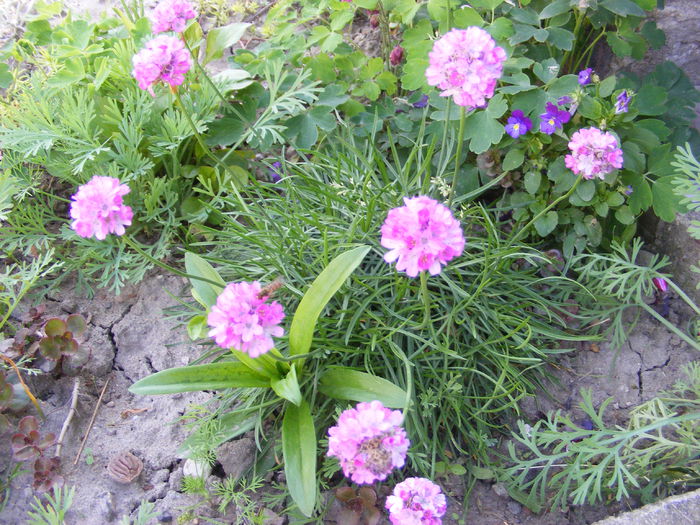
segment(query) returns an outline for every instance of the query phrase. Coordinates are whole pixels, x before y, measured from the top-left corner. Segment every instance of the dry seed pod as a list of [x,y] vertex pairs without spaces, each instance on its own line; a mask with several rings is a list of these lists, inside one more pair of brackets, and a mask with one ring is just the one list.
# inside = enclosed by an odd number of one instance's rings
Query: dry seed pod
[[124,451],[111,458],[107,467],[107,472],[111,478],[121,483],[129,483],[135,479],[143,471],[143,464],[141,460],[128,451]]

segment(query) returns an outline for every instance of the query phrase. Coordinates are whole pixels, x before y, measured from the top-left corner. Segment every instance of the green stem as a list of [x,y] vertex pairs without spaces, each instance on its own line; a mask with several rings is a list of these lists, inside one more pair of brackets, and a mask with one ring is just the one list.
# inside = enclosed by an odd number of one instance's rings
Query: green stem
[[195,279],[214,285],[218,288],[221,288],[221,283],[204,278],[199,276],[188,274],[156,259],[136,244],[136,242],[126,235],[121,237],[124,241],[124,242],[149,261],[159,267],[173,274],[190,279]]
[[700,309],[693,300],[690,299],[685,292],[672,281],[669,279],[663,278],[667,283],[686,303],[689,306],[693,309],[696,314],[700,315]]
[[427,277],[426,271],[422,271],[420,274],[421,294],[422,299],[424,306],[424,316],[423,321],[420,328],[424,328],[428,326],[430,322],[431,314],[431,300],[428,288]]
[[526,232],[537,220],[543,216],[559,203],[569,197],[575,190],[583,178],[579,175],[576,180],[568,192],[561,196],[555,200],[536,215],[522,228],[520,228],[512,238],[507,242],[506,248],[508,248]]
[[686,334],[671,323],[643,301],[638,304],[643,308],[660,322],[667,328],[695,349],[700,351],[700,343],[697,341],[691,338]]
[[604,29],[591,43],[584,51],[579,57],[575,64],[573,71],[577,70],[583,60],[585,59],[586,55],[592,53],[594,47],[601,38],[605,35]]
[[236,186],[235,182],[236,178],[236,174],[232,173],[229,167],[213,154],[202,138],[198,130],[189,113],[185,107],[180,96],[179,92],[176,88],[174,92],[177,102],[180,107],[182,112],[191,128],[195,138],[207,157],[209,157],[213,162],[231,175],[232,179],[231,187],[239,203],[246,214],[250,215],[250,212],[246,204]]
[[466,112],[464,106],[460,106],[460,117],[455,160],[455,164],[452,183],[447,203],[447,207],[450,208],[453,200],[460,163],[464,138],[464,132],[466,117]]

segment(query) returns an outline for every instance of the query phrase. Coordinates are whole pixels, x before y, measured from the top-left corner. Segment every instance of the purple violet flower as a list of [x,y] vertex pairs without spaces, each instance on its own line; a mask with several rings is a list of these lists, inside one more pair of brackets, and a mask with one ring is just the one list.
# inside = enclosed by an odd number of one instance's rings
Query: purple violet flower
[[558,109],[558,107],[550,102],[546,103],[546,112],[540,115],[540,131],[549,135],[553,134],[557,129],[561,129],[563,125],[570,120],[571,116],[567,111]]
[[624,191],[624,194],[628,196],[632,194],[633,192],[633,187],[632,185],[628,185]]
[[579,72],[578,77],[578,81],[579,85],[584,86],[590,83],[591,81],[591,77],[593,72],[592,68],[586,68]]
[[627,90],[623,90],[617,97],[615,105],[615,114],[619,114],[628,112],[629,108],[629,103],[631,98]]
[[422,95],[422,96],[417,102],[413,103],[413,107],[416,108],[423,108],[427,106],[429,98],[428,95]]
[[268,174],[272,182],[275,183],[279,182],[281,180],[281,176],[279,171],[281,168],[281,164],[278,160],[272,164],[272,165],[268,170]]
[[532,126],[532,122],[529,118],[525,116],[522,110],[518,109],[514,110],[509,118],[505,127],[506,132],[513,138],[516,139],[531,130]]
[[565,95],[565,96],[560,97],[557,101],[557,106],[562,106],[573,103],[573,99],[570,97]]

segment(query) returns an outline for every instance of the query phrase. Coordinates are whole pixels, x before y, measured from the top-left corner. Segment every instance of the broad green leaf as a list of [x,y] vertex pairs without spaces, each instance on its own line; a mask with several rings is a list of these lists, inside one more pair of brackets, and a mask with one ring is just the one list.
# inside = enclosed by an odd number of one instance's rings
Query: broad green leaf
[[551,58],[540,62],[535,63],[533,67],[533,71],[538,78],[545,84],[556,78],[559,73],[560,69],[558,62],[553,58]]
[[57,336],[63,336],[67,329],[66,323],[62,320],[58,318],[53,318],[48,320],[44,326],[44,331],[46,335],[50,337]]
[[491,117],[486,110],[478,110],[477,112],[467,117],[465,125],[465,131],[464,138],[470,140],[469,147],[470,151],[479,154],[488,150],[490,146],[499,142],[505,132],[503,125],[497,120],[497,117]]
[[680,207],[679,205],[680,197],[675,194],[673,189],[674,187],[673,181],[676,176],[666,176],[656,180],[652,186],[653,204],[654,211],[659,218],[666,222],[673,222]]
[[506,0],[473,0],[469,3],[474,7],[481,8],[491,10],[495,10],[495,8],[502,4]]
[[524,177],[524,186],[527,192],[532,195],[536,193],[540,186],[542,177],[540,171],[531,171],[526,173]]
[[323,309],[332,297],[361,262],[369,251],[371,246],[359,246],[340,255],[333,259],[314,281],[304,295],[294,315],[289,332],[289,347],[291,355],[298,355],[307,353],[310,348],[317,321]]
[[578,108],[578,113],[583,116],[589,119],[593,120],[597,120],[601,118],[603,110],[603,106],[599,101],[594,98],[589,96],[585,96],[582,100]]
[[60,87],[62,88],[78,82],[85,78],[86,75],[82,60],[79,58],[73,58],[65,61],[63,68],[47,80],[47,84],[52,87]]
[[237,359],[255,373],[271,380],[281,379],[281,374],[277,367],[278,362],[286,369],[290,368],[288,363],[281,363],[269,355],[273,353],[282,356],[276,348],[272,348],[269,352],[254,358],[244,352],[234,349],[230,350]]
[[622,144],[623,156],[623,165],[625,169],[640,175],[645,172],[646,164],[646,158],[636,143],[630,142],[625,142]]
[[242,69],[227,69],[212,77],[212,79],[222,93],[227,94],[235,90],[243,89],[253,83],[250,73]]
[[645,83],[639,90],[636,96],[635,105],[640,115],[662,115],[666,110],[666,103],[668,96],[667,91],[662,87]]
[[652,49],[658,49],[662,47],[666,42],[666,38],[665,34],[663,30],[659,29],[654,21],[647,21],[642,28],[641,33],[643,37],[647,40],[649,44]]
[[226,26],[215,28],[209,31],[206,40],[206,45],[204,65],[214,59],[222,57],[223,51],[237,43],[243,35],[246,30],[251,24],[245,23],[233,23]]
[[623,17],[630,16],[645,17],[646,15],[644,10],[631,0],[600,0],[598,5],[612,12]]
[[320,379],[319,391],[329,397],[333,398],[360,402],[379,401],[385,406],[391,408],[403,408],[406,401],[406,392],[391,382],[378,376],[347,368],[335,367],[324,372]]
[[596,184],[594,180],[583,180],[576,189],[576,194],[585,202],[590,202],[595,195],[596,191]]
[[226,116],[209,124],[209,130],[205,138],[206,145],[214,146],[229,146],[238,140],[245,130],[245,124],[237,117]]
[[558,224],[558,215],[556,211],[553,210],[548,212],[534,222],[534,226],[538,233],[541,237],[545,237],[555,229]]
[[522,150],[518,149],[510,149],[503,159],[502,167],[504,171],[511,171],[518,168],[523,164],[524,160],[524,154]]
[[621,178],[622,183],[632,187],[632,192],[628,198],[628,204],[632,213],[637,214],[647,209],[652,205],[653,199],[652,191],[651,187],[644,177],[637,174],[625,173]]
[[609,194],[606,201],[609,206],[612,207],[616,207],[622,205],[624,202],[624,197],[621,193],[617,192],[614,192]]
[[279,379],[272,379],[270,385],[274,392],[280,397],[289,401],[295,405],[300,406],[302,401],[302,397],[299,386],[296,373],[296,367],[291,367],[286,377]]
[[510,38],[515,32],[513,24],[511,20],[505,17],[497,17],[486,29],[493,38],[498,41],[504,40]]
[[[257,420],[257,413],[241,412],[234,410],[217,417],[218,427],[222,430],[213,437],[207,438],[212,440],[206,442],[215,448],[219,445],[251,430],[255,427]],[[189,457],[198,445],[201,446],[202,437],[197,431],[188,437],[177,449],[177,453]]]
[[[193,295],[197,301],[205,307],[209,308],[215,304],[219,294],[225,288],[226,284],[215,269],[205,260],[201,257],[191,252],[185,252],[185,268],[187,273],[192,276],[190,282],[193,288]],[[196,278],[201,277],[216,282],[220,283],[220,288],[208,282]]]
[[481,27],[484,23],[483,19],[475,9],[463,5],[458,9],[453,12],[453,26],[459,28],[465,28],[473,26]]
[[206,337],[209,330],[206,319],[206,316],[202,315],[195,316],[188,322],[187,327],[188,336],[194,341],[198,339]]
[[533,35],[533,38],[538,42],[542,43],[546,41],[549,37],[549,30],[545,29],[536,29]]
[[9,88],[13,80],[13,76],[9,69],[8,64],[4,63],[0,63],[0,89],[5,89]]
[[615,212],[615,218],[621,223],[626,225],[634,223],[635,216],[627,205],[620,206]]
[[559,27],[549,27],[547,41],[549,42],[559,49],[569,51],[573,48],[573,43],[575,39],[575,35],[569,30]]
[[571,7],[570,0],[556,0],[548,4],[539,14],[539,19],[542,20],[552,18],[560,14],[568,11]]
[[87,324],[85,320],[81,315],[77,314],[72,314],[67,317],[66,322],[66,326],[67,330],[71,332],[75,336],[79,336],[83,334],[87,328]]
[[616,79],[615,75],[611,75],[599,83],[599,96],[603,98],[609,97],[613,92],[615,88],[616,84]]
[[282,441],[284,461],[284,467],[287,487],[294,501],[305,516],[310,517],[314,510],[317,490],[316,475],[316,468],[317,446],[314,424],[308,403],[302,400],[301,406],[287,405],[282,426]]
[[155,373],[140,380],[133,384],[128,390],[134,394],[143,395],[170,394],[184,392],[230,388],[249,387],[269,387],[269,378],[265,377],[254,372],[241,362],[219,362],[174,368]]
[[612,32],[608,32],[606,35],[606,39],[608,44],[614,53],[616,55],[622,57],[630,56],[632,49],[631,45],[616,34]]

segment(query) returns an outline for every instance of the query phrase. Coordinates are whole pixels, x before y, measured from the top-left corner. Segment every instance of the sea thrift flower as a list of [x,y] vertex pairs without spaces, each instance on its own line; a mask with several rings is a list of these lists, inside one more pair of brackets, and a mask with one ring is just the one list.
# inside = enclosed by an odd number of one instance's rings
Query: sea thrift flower
[[108,234],[124,235],[125,227],[130,225],[133,217],[133,213],[130,207],[123,204],[123,196],[130,192],[130,188],[125,184],[120,184],[119,179],[111,177],[94,175],[89,182],[79,187],[77,193],[71,197],[70,215],[73,220],[70,227],[80,236],[87,238],[94,237],[100,240],[104,240]]
[[453,29],[436,41],[429,55],[429,66],[426,70],[426,77],[429,85],[436,86],[442,90],[440,96],[452,96],[457,105],[468,107],[484,107],[487,99],[493,96],[497,80],[501,76],[506,54],[503,48],[496,45],[492,37],[483,29],[476,27],[470,27],[465,30]]
[[586,179],[598,178],[603,179],[606,174],[622,167],[623,161],[623,153],[618,144],[616,137],[610,133],[593,128],[582,128],[573,134],[568,146],[572,153],[564,158],[566,166],[576,174],[580,174]]
[[515,109],[509,118],[505,127],[506,132],[513,138],[517,138],[527,133],[532,127],[532,123],[530,119],[524,115],[523,110]]
[[400,411],[387,409],[378,401],[358,403],[355,408],[346,409],[338,418],[338,424],[328,429],[329,441],[328,456],[337,457],[345,476],[359,484],[368,484],[378,480],[384,480],[393,469],[403,467],[410,443],[402,426],[403,415]]
[[665,279],[657,277],[656,277],[652,279],[653,286],[654,285],[657,290],[663,293],[667,292],[668,288],[668,285]]
[[558,109],[556,105],[548,102],[546,105],[546,112],[540,115],[540,131],[546,134],[551,135],[558,129],[562,128],[563,124],[569,122],[571,115],[567,111]]
[[389,511],[391,523],[395,525],[442,525],[441,517],[446,513],[446,499],[439,486],[427,479],[414,477],[407,479],[395,486],[393,494],[386,498],[386,507]]
[[590,83],[592,74],[592,68],[586,68],[579,72],[578,77],[578,81],[579,85],[584,86]]
[[616,98],[615,109],[615,114],[619,114],[628,112],[629,108],[629,103],[631,98],[627,90],[623,90]]
[[214,338],[217,344],[223,348],[232,348],[246,353],[254,358],[267,352],[275,346],[272,337],[281,337],[285,331],[279,325],[285,316],[282,306],[277,302],[266,302],[269,298],[261,288],[259,282],[255,281],[251,283],[245,282],[229,283],[218,297],[207,318],[208,325],[212,328],[207,335]]
[[169,84],[171,88],[183,84],[184,76],[192,65],[191,57],[181,40],[176,37],[167,35],[161,35],[149,41],[143,49],[133,57],[133,69],[132,74],[136,79],[140,88],[146,90],[153,96],[153,85],[160,81]]
[[151,17],[153,33],[157,33],[171,31],[182,33],[185,29],[188,20],[196,17],[197,13],[191,3],[187,0],[163,0],[154,8]]
[[403,60],[404,56],[404,49],[400,45],[396,45],[392,50],[390,54],[390,62],[392,66],[396,66],[400,64]]
[[442,266],[463,252],[465,242],[461,227],[447,207],[425,195],[412,198],[404,198],[405,205],[390,210],[381,230],[381,245],[391,250],[384,255],[384,260],[389,263],[397,261],[396,267],[397,271],[405,271],[408,276],[415,277],[421,272],[427,270],[433,275],[438,274]]

